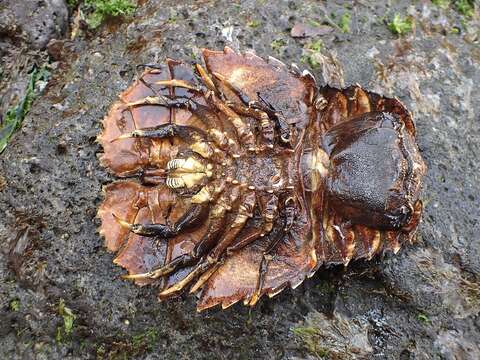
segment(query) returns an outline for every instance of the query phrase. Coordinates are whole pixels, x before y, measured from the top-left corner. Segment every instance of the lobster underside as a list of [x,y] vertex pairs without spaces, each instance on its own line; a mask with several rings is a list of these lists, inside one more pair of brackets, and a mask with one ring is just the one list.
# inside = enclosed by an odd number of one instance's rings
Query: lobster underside
[[128,270],[126,277],[139,285],[155,284],[161,288],[159,297],[163,299],[178,295],[187,289],[191,292],[201,291],[198,311],[220,304],[225,308],[241,300],[253,306],[262,295],[274,296],[288,286],[295,288],[322,265],[348,263],[351,259],[368,258],[386,250],[398,251],[403,243],[413,240],[422,210],[418,195],[425,167],[415,143],[415,129],[410,114],[399,101],[368,92],[357,86],[341,89],[316,86],[313,76],[290,68],[272,57],[267,62],[251,53],[238,54],[227,47],[223,52],[203,50],[205,68],[168,59],[163,66],[149,67],[129,89],[122,93],[103,121],[103,130],[98,139],[104,151],[99,160],[114,175],[123,178],[104,187],[104,200],[98,211],[106,247],[117,254],[114,262]]

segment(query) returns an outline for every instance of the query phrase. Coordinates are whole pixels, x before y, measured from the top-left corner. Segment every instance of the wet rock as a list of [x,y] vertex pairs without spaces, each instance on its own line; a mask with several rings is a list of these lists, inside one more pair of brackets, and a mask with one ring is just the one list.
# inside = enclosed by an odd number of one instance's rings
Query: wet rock
[[51,60],[56,61],[60,61],[66,57],[67,57],[69,49],[68,48],[69,42],[65,40],[61,40],[53,39],[48,42],[47,47],[47,51],[49,56]]
[[[112,179],[97,162],[98,145],[94,142],[102,119],[118,93],[126,89],[135,76],[138,64],[159,63],[167,57],[191,61],[202,47],[221,49],[224,45],[254,50],[261,56],[273,55],[287,64],[294,62],[301,68],[309,67],[300,61],[305,51],[303,40],[291,38],[287,31],[298,22],[323,16],[316,1],[258,2],[252,0],[180,3],[167,0],[150,0],[140,7],[134,18],[110,32],[106,26],[95,38],[73,40],[74,55],[67,53],[43,95],[35,102],[22,127],[0,158],[0,174],[7,182],[0,194],[0,359],[126,358],[264,359],[319,358],[291,332],[295,328],[322,324],[322,329],[313,333],[317,345],[323,341],[335,351],[340,351],[336,344],[343,344],[364,354],[366,359],[433,359],[474,355],[480,336],[476,287],[480,273],[479,197],[480,150],[479,93],[474,86],[480,82],[480,58],[477,44],[467,43],[461,35],[423,32],[424,26],[398,40],[381,21],[386,14],[405,11],[411,2],[363,2],[352,9],[351,33],[341,37],[335,32],[322,38],[326,67],[312,66],[318,82],[343,80],[346,86],[357,82],[368,89],[399,97],[414,113],[421,151],[429,166],[424,191],[425,212],[417,243],[401,250],[397,255],[387,254],[370,262],[354,262],[347,267],[324,268],[294,291],[287,290],[274,299],[264,299],[252,310],[238,304],[224,311],[195,312],[195,301],[189,297],[158,304],[155,289],[139,288],[120,280],[121,270],[112,263],[112,256],[103,247],[95,217],[103,185]],[[59,343],[54,337],[64,320],[56,311],[61,298],[76,316],[70,338]],[[451,24],[441,23],[449,28],[465,21],[452,9],[442,13]],[[345,12],[343,5],[325,1],[327,14]],[[33,214],[26,221],[26,239],[18,214]],[[256,28],[246,26],[253,16],[260,21]],[[12,300],[19,300],[19,311],[13,311],[9,305]],[[430,6],[432,12],[441,11],[429,3],[416,3],[418,7]],[[19,266],[18,274],[12,267],[11,259]],[[337,324],[347,336],[337,335]],[[14,30],[15,21],[3,28]],[[22,56],[10,57],[21,63]],[[320,332],[327,340],[317,339]],[[278,37],[284,41],[272,44]]]
[[44,49],[51,38],[61,38],[66,31],[68,22],[68,11],[64,0],[27,0],[20,2],[13,0],[6,0],[0,8],[0,32],[15,37],[22,37],[33,47],[39,49]]
[[393,258],[382,268],[387,279],[388,285],[395,291],[411,298],[412,302],[419,308],[432,314],[447,311],[456,318],[464,318],[480,313],[480,283],[470,278],[453,265],[446,263],[442,255],[434,250],[424,248],[409,252],[404,256]]
[[467,360],[474,360],[480,358],[480,348],[477,339],[470,340],[465,338],[463,333],[461,331],[453,330],[442,331],[438,336],[434,343],[435,349],[444,360],[454,360],[458,359]]
[[364,319],[351,319],[340,313],[334,312],[332,318],[329,318],[323,314],[316,312],[311,312],[303,323],[293,329],[293,332],[297,338],[305,343],[311,353],[316,354],[321,357],[345,359],[365,359],[373,350],[368,338],[368,331],[369,325]]
[[323,25],[313,26],[301,23],[295,24],[290,33],[292,37],[297,38],[302,38],[318,36],[325,35],[330,33],[334,31],[334,29],[327,25]]

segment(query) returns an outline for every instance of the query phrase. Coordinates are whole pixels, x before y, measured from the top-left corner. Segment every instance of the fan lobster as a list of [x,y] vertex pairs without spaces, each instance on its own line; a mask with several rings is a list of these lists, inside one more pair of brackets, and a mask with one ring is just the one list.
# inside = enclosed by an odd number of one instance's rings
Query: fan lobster
[[139,285],[154,284],[161,288],[159,299],[174,297],[188,289],[193,293],[201,290],[197,307],[199,311],[219,304],[226,308],[241,300],[252,307],[264,293],[272,297],[290,285],[294,289],[322,265],[347,264],[353,259],[370,258],[385,250],[397,252],[404,243],[413,241],[422,211],[419,193],[426,168],[415,141],[415,128],[410,114],[399,100],[385,97],[367,91],[356,85],[343,89],[317,85],[313,76],[307,71],[300,73],[295,65],[289,68],[277,59],[264,60],[250,52],[240,54],[226,47],[223,51],[202,50],[205,67],[198,64],[192,66],[169,58],[163,66],[149,66],[134,84],[121,94],[103,121],[103,130],[97,139],[104,148],[99,161],[114,175],[128,179],[118,180],[104,187],[104,199],[97,213],[101,221],[100,233],[104,236],[108,250],[118,253],[113,262],[129,270],[123,277]]

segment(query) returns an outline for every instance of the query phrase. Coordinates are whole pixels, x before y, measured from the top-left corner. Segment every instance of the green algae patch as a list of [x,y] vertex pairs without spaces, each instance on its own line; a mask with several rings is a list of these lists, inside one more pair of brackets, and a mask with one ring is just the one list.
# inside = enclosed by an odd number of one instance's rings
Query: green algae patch
[[4,151],[8,143],[15,131],[19,129],[24,119],[29,112],[36,97],[42,92],[46,85],[50,74],[47,68],[45,67],[40,68],[34,67],[31,73],[28,85],[23,98],[15,105],[8,109],[3,119],[0,123],[0,154]]

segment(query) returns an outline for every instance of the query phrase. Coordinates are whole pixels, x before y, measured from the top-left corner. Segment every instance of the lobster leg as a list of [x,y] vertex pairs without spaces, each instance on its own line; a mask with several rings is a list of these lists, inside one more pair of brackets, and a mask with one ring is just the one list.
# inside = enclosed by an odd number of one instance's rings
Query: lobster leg
[[274,119],[278,128],[278,129],[282,143],[286,144],[291,145],[292,130],[282,113],[277,111],[267,100],[262,98],[260,94],[258,96],[261,101],[251,102],[249,105],[254,108],[263,110],[268,113],[270,117]]
[[261,261],[259,269],[259,274],[256,289],[249,302],[248,301],[248,305],[253,306],[257,303],[261,295],[261,292],[265,282],[265,278],[268,270],[268,264],[273,258],[271,254],[282,239],[285,232],[281,231],[279,235],[278,235],[269,243],[268,247],[264,250]]
[[[273,147],[269,141],[273,141],[273,129],[274,127],[271,121],[272,118],[277,124],[280,134],[280,138],[283,143],[289,143],[291,136],[290,131],[292,131],[281,113],[275,111],[275,110],[269,102],[265,100],[258,94],[260,101],[252,100],[246,93],[226,79],[225,77],[218,73],[213,73],[214,76],[222,83],[232,90],[240,99],[245,105],[242,110],[240,104],[227,104],[235,110],[245,115],[253,117],[261,121],[262,135],[266,142],[268,147]],[[256,111],[257,115],[253,115]]]
[[[208,74],[202,66],[198,64],[194,64],[196,69],[200,78],[206,87],[201,85],[197,86],[185,80],[179,79],[158,80],[154,84],[166,87],[178,87],[187,89],[199,92],[205,95],[209,91],[216,91],[216,88],[212,80]],[[162,105],[168,103],[170,99],[161,95],[153,88],[142,79],[142,83],[153,91],[156,96],[150,98],[158,98],[158,101],[163,103],[157,105]],[[132,106],[137,105],[142,105],[142,103],[130,103]]]
[[229,103],[228,105],[237,113],[246,116],[252,117],[259,121],[263,144],[268,148],[273,148],[273,145],[275,137],[275,125],[266,112],[261,110],[246,106],[242,104],[236,103]]
[[244,104],[249,105],[251,101],[250,97],[243,91],[237,86],[232,83],[225,77],[219,73],[215,72],[213,72],[213,74],[218,81],[219,81],[226,86],[236,94]]
[[259,238],[264,236],[271,232],[274,222],[278,216],[278,199],[276,195],[272,194],[265,198],[260,198],[259,203],[262,210],[263,222],[262,226],[253,228],[248,232],[241,237],[235,244],[227,248],[227,253],[233,252],[241,249],[253,242]]
[[[196,105],[189,108],[191,112],[198,116],[200,120],[206,124],[209,129],[208,135],[202,131],[193,127],[180,125],[169,123],[154,127],[134,130],[128,133],[123,134],[111,141],[111,142],[123,139],[132,138],[147,137],[160,139],[169,138],[177,136],[181,138],[188,143],[191,143],[194,151],[205,157],[209,157],[215,150],[209,145],[209,138],[217,148],[217,152],[222,149],[234,157],[238,157],[237,152],[240,148],[239,144],[235,139],[220,131],[219,120],[215,118],[215,115],[210,114],[204,109],[202,105]],[[138,101],[146,100],[149,97]],[[144,104],[150,104],[149,101]]]
[[151,237],[170,238],[175,236],[184,230],[193,228],[204,222],[207,217],[209,209],[209,205],[207,201],[206,203],[196,204],[192,205],[175,224],[171,226],[164,224],[133,224],[117,218],[117,221],[123,226],[129,228],[131,232],[144,236]]
[[[211,113],[208,108],[187,98],[177,97],[173,99],[157,93],[152,87],[146,84],[155,94],[155,96],[148,96],[142,99],[125,104],[129,106],[156,105],[167,107],[173,107],[184,108],[198,116],[201,121],[210,129],[209,136],[218,147],[233,156],[238,157],[238,152],[240,145],[236,139],[221,131],[223,127],[220,120],[216,115]],[[213,102],[218,109],[226,114],[235,127],[243,143],[246,143],[250,149],[254,150],[254,138],[252,132],[247,124],[217,98],[214,94],[216,90],[215,86],[208,74],[201,66],[197,64],[196,68],[203,82],[209,90],[196,87],[192,84],[184,80],[174,79],[156,81],[157,85],[185,88],[202,93],[206,99],[214,99]],[[158,137],[153,132],[152,135],[141,135],[143,130],[136,130],[128,134],[124,134],[114,140],[125,138],[145,136]],[[165,124],[164,126],[179,126],[174,124]],[[161,136],[161,138],[178,135],[173,135]],[[168,132],[168,128],[164,131]]]
[[217,91],[216,87],[211,78],[202,66],[198,64],[195,64],[195,68],[202,81],[207,89],[203,88],[197,87],[193,85],[187,81],[178,79],[162,80],[155,82],[155,84],[163,86],[179,87],[188,89],[200,92],[206,94],[207,90],[213,91]]
[[174,87],[179,87],[200,92],[201,90],[190,83],[184,80],[174,79],[170,79],[172,80],[164,80],[156,81],[154,84],[169,87],[167,86]]
[[264,286],[266,275],[268,270],[268,266],[269,262],[273,259],[271,254],[275,250],[277,246],[283,238],[284,235],[289,232],[292,226],[293,226],[294,216],[296,210],[295,203],[290,196],[285,202],[285,206],[284,211],[285,211],[284,226],[278,235],[274,238],[263,252],[262,258],[259,269],[259,274],[257,283],[256,290],[248,303],[250,306],[254,306],[258,301],[262,294],[262,290]]
[[[269,197],[260,199],[259,203],[262,208],[263,220],[263,226],[252,228],[239,239],[234,245],[230,246],[226,249],[226,254],[228,257],[231,252],[239,250],[252,243],[258,239],[263,237],[271,231],[274,220],[278,217],[278,199],[274,194]],[[190,292],[193,293],[203,286],[208,279],[215,271],[221,263],[220,261],[214,264],[208,271],[204,273],[191,289]]]
[[200,241],[196,245],[191,254],[184,254],[172,260],[160,268],[141,274],[126,275],[122,278],[129,279],[158,278],[170,274],[178,269],[193,265],[203,256],[207,254],[215,245],[218,239],[224,231],[226,219],[226,215],[228,208],[223,205],[223,202],[218,203],[220,204],[215,205],[210,213],[210,222],[208,231]]
[[212,94],[210,98],[212,103],[218,110],[224,114],[231,123],[235,129],[239,139],[242,146],[250,151],[256,151],[255,142],[255,137],[249,124],[246,122],[226,104],[219,98]]
[[244,196],[241,204],[238,209],[238,212],[235,218],[216,245],[209,253],[206,257],[201,260],[192,271],[183,279],[177,283],[162,291],[159,295],[162,299],[176,294],[182,290],[201,274],[207,273],[212,274],[211,267],[216,268],[221,261],[221,257],[230,244],[233,242],[238,234],[243,228],[248,219],[252,217],[256,201],[254,192],[249,192]]
[[155,105],[162,106],[166,107],[187,108],[187,109],[191,107],[191,100],[187,98],[178,97],[174,99],[168,97],[160,94],[156,94],[155,96],[148,96],[144,98],[131,102],[124,104],[129,107],[133,107],[147,105]]
[[135,138],[144,137],[161,139],[174,137],[177,136],[187,141],[197,141],[201,139],[205,139],[206,135],[198,129],[194,128],[190,126],[185,126],[169,123],[154,127],[139,129],[134,130],[128,133],[123,134],[116,138],[111,141],[129,138]]
[[201,65],[197,64],[195,64],[195,67],[200,76],[202,80],[209,90],[213,91],[217,91],[216,87],[211,78],[207,72]]
[[128,280],[146,279],[148,278],[152,279],[156,279],[160,277],[168,275],[175,271],[179,268],[182,268],[193,264],[196,259],[192,255],[188,254],[184,254],[169,262],[163,266],[157,269],[150,271],[146,273],[137,274],[123,275],[122,278]]
[[126,275],[122,278],[126,279],[135,279],[156,278],[167,275],[181,268],[194,264],[203,256],[214,247],[218,239],[223,233],[225,226],[227,212],[231,209],[228,204],[236,201],[238,194],[238,186],[224,192],[225,183],[220,181],[220,184],[213,189],[213,197],[209,199],[217,203],[211,209],[209,215],[210,221],[208,231],[204,236],[195,246],[192,253],[182,255],[172,260],[160,268],[152,270],[146,273]]
[[154,279],[168,275],[180,268],[182,268],[193,265],[212,248],[223,230],[223,227],[225,223],[225,216],[221,216],[215,223],[210,225],[207,233],[202,239],[194,248],[192,254],[184,254],[172,260],[160,268],[151,271],[147,273],[142,274],[126,275],[122,277],[125,279],[135,279],[150,278]]

